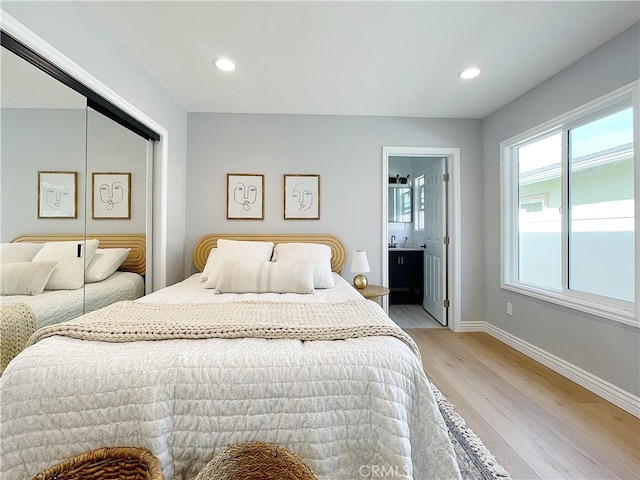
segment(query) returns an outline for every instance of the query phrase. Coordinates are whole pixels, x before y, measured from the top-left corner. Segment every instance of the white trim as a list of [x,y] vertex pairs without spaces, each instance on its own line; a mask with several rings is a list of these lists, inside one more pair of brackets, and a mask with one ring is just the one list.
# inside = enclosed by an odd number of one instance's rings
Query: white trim
[[[448,213],[450,243],[448,250],[448,288],[450,305],[449,310],[449,322],[448,327],[455,332],[460,331],[461,325],[461,229],[460,148],[442,147],[405,147],[383,146],[382,151],[382,236],[382,256],[381,260],[382,270],[382,284],[388,287],[388,250],[387,246],[388,228],[388,194],[387,190],[388,182],[388,160],[390,156],[425,157],[447,157],[449,161],[449,192]],[[382,300],[383,307],[388,313],[388,299],[385,295]]]
[[486,321],[463,321],[461,323],[459,333],[480,332],[486,332]]
[[[628,392],[593,374],[565,360],[511,334],[487,322],[473,322],[475,327],[484,324],[481,330],[547,367],[635,416],[640,418],[640,397]],[[464,330],[468,331],[480,331],[478,330]],[[465,325],[472,322],[465,322]]]
[[[517,190],[518,181],[513,154],[514,148],[531,142],[557,131],[562,131],[563,139],[561,172],[568,172],[567,129],[573,125],[582,125],[589,120],[630,102],[634,109],[634,164],[638,166],[638,160],[640,145],[638,138],[639,125],[638,118],[638,102],[640,81],[634,81],[627,85],[527,131],[500,142],[500,213],[501,217],[500,240],[500,288],[512,291],[580,311],[640,328],[640,269],[636,260],[635,282],[636,288],[635,302],[629,302],[568,289],[568,266],[567,261],[569,248],[568,217],[564,215],[561,234],[562,242],[562,291],[556,291],[518,281],[518,252],[516,247],[518,234],[517,213],[514,209],[518,205]],[[640,243],[639,216],[635,215],[635,257],[640,257]],[[635,167],[635,211],[640,212],[639,184],[639,169]],[[562,175],[562,198],[568,198],[568,175]]]
[[154,210],[154,227],[151,233],[153,245],[155,244],[152,269],[153,285],[156,290],[167,285],[166,261],[167,225],[167,182],[168,152],[167,147],[169,136],[166,129],[96,78],[4,11],[0,9],[0,28],[21,42],[92,90],[160,135],[160,140],[154,143],[154,152],[155,172],[160,172],[160,178],[158,184],[154,183],[155,188],[159,184],[161,188],[159,192],[154,188],[154,196],[158,205]]
[[640,256],[640,80],[636,84],[636,88],[632,89],[632,100],[634,115],[634,122],[636,126],[634,130],[634,159],[635,189],[634,193],[635,197],[635,203],[634,207],[635,215],[635,280],[636,278],[635,287],[635,319],[640,322],[640,262],[638,256]]
[[633,303],[617,301],[604,297],[600,297],[596,295],[586,294],[571,291],[567,292],[556,292],[533,286],[516,282],[501,285],[502,289],[528,296],[600,317],[612,320],[638,328],[640,328],[640,322],[634,318]]
[[584,115],[599,104],[607,104],[602,106],[602,109],[610,108],[615,102],[620,101],[623,97],[628,95],[640,86],[640,80],[636,80],[628,84],[565,113],[557,116],[539,125],[533,127],[524,132],[513,136],[501,142],[500,146],[521,144],[527,140],[533,141],[538,137],[545,135],[551,130],[557,129],[564,125],[575,122],[580,117]]

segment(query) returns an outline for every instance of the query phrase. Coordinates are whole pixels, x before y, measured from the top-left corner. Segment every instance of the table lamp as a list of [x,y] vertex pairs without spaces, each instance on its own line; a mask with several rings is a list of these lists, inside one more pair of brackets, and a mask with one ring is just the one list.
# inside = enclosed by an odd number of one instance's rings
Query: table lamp
[[368,281],[364,274],[365,273],[370,271],[370,268],[367,257],[366,252],[361,250],[358,250],[353,253],[350,269],[352,273],[357,273],[353,280],[353,285],[359,289],[363,289],[367,287]]

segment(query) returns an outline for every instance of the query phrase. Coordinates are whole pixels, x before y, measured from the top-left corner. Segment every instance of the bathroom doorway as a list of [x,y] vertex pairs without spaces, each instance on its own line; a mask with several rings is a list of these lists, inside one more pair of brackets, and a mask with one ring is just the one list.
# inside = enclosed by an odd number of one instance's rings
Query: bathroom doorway
[[[457,332],[459,325],[459,245],[457,241],[459,228],[459,148],[399,147],[383,147],[383,229],[382,268],[383,284],[392,290],[382,305],[392,318],[404,328],[419,328],[448,327]],[[411,194],[411,202],[406,198]]]

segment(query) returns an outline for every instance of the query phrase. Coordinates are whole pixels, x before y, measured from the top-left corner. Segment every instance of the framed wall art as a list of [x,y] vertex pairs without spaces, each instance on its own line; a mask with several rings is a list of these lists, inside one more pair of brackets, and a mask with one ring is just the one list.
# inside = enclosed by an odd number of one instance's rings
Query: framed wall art
[[254,220],[264,220],[264,174],[227,174],[227,219]]
[[92,219],[131,219],[131,173],[121,172],[92,172]]
[[291,174],[284,174],[284,220],[316,220],[320,219],[320,175],[313,174],[309,175]]
[[77,218],[77,182],[78,172],[60,171],[38,171],[38,218]]

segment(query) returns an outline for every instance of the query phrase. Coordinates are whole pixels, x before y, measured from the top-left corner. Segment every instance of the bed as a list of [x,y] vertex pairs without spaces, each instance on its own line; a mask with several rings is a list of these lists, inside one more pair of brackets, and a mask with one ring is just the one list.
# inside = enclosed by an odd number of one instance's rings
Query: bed
[[[347,259],[345,246],[334,236],[264,235],[211,235],[204,237],[194,249],[194,264],[199,271],[181,282],[132,302],[121,302],[71,321],[40,330],[29,347],[17,356],[0,378],[1,411],[0,476],[4,479],[30,478],[40,470],[67,457],[93,448],[124,445],[146,448],[158,458],[167,479],[193,479],[214,455],[230,445],[250,440],[276,443],[297,453],[322,480],[361,478],[384,472],[385,478],[456,479],[460,476],[445,425],[432,394],[415,343],[372,301],[365,299],[338,274]],[[217,269],[210,269],[207,281],[203,282],[213,247],[224,257],[223,241],[273,241],[274,251],[303,244],[330,246],[332,288],[315,288],[318,268],[312,267],[313,293],[234,293],[225,275],[235,278],[252,262],[223,262],[214,290],[207,287]],[[280,254],[274,263],[296,279],[301,269],[308,284],[306,263],[284,266]],[[261,262],[258,267],[272,273],[271,262]]]
[[[99,234],[86,237],[97,240],[100,251],[107,249],[112,252],[118,249],[129,249],[128,254],[116,272],[99,281],[88,283],[81,282],[80,288],[71,289],[45,290],[40,293],[31,295],[24,294],[4,295],[0,296],[0,321],[3,327],[3,333],[7,331],[7,325],[20,321],[23,325],[26,317],[31,329],[35,330],[71,319],[121,300],[133,300],[144,295],[144,279],[146,262],[145,247],[145,236],[141,234]],[[14,239],[12,243],[27,245],[43,245],[50,242],[82,241],[85,235],[45,234],[37,235],[23,235]],[[0,372],[20,348],[14,345],[7,347],[8,335],[4,334],[2,345],[2,361],[0,367]],[[14,350],[13,354],[8,354],[7,349]]]

